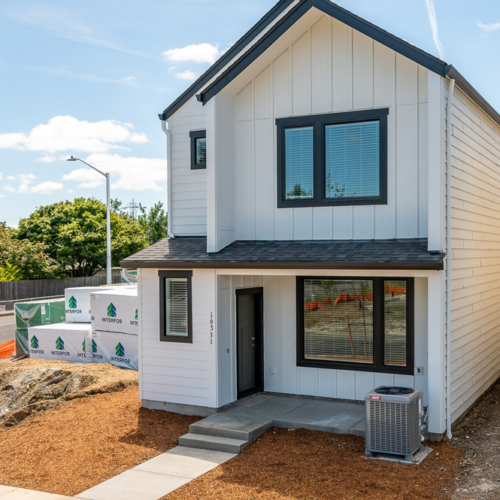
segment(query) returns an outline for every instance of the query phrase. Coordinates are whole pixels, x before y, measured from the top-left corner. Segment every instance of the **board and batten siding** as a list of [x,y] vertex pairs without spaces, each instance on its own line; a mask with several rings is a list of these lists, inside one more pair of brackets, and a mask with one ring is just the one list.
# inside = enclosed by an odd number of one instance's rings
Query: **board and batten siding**
[[141,269],[139,278],[141,323],[139,344],[140,370],[139,390],[141,400],[191,405],[214,408],[216,404],[216,343],[210,343],[210,319],[216,317],[215,302],[216,283],[214,270],[194,270],[192,281],[193,327],[193,344],[160,342],[159,309],[159,284],[158,269]]
[[428,404],[427,320],[428,298],[427,290],[428,282],[426,278],[415,278],[415,365],[423,368],[423,376],[411,376],[340,370],[298,367],[296,361],[296,276],[281,276],[236,275],[232,276],[217,276],[218,298],[218,340],[219,352],[218,378],[219,382],[218,399],[219,406],[233,402],[237,399],[236,376],[236,320],[235,289],[262,286],[264,297],[264,390],[268,392],[354,400],[363,400],[366,393],[380,385],[400,386],[421,388],[424,392],[424,403]]
[[456,86],[452,109],[452,174],[451,197],[452,256],[451,317],[452,341],[451,350],[451,400],[452,422],[460,416],[500,377],[500,128]]
[[172,183],[172,203],[171,207],[172,227],[175,236],[201,236],[207,234],[207,201],[206,170],[191,170],[190,131],[206,130],[206,119],[205,108],[193,97],[169,119],[169,124],[172,135],[172,178],[167,181]]
[[[369,239],[380,239],[426,237],[428,224],[427,192],[428,70],[334,19],[324,16],[301,36],[244,88],[235,97],[236,141],[236,240]],[[376,206],[296,208],[277,209],[276,119],[285,117],[388,107],[388,204]]]

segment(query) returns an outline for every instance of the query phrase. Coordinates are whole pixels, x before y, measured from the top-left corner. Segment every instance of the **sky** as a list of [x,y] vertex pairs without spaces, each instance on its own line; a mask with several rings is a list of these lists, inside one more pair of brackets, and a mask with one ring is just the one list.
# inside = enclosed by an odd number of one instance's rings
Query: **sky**
[[[0,220],[14,227],[38,207],[77,197],[105,198],[104,179],[83,164],[64,161],[72,154],[111,174],[111,196],[128,205],[133,199],[147,207],[161,200],[166,206],[166,143],[158,115],[275,4],[275,0],[120,0],[88,0],[81,2],[62,0],[1,0],[0,5]],[[500,1],[489,0],[337,0],[339,5],[455,66],[496,109],[500,111],[500,58]]]

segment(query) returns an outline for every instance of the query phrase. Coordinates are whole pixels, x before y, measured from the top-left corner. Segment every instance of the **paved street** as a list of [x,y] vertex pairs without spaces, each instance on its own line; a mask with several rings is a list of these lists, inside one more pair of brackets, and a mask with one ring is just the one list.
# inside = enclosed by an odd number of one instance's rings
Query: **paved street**
[[0,318],[0,344],[1,344],[14,339],[15,331],[15,315],[2,315]]

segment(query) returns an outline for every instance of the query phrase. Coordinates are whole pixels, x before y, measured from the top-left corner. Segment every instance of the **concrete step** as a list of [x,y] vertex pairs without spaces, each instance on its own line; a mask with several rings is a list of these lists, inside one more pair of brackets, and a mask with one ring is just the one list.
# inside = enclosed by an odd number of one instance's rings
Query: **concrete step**
[[238,454],[250,443],[245,440],[216,436],[197,434],[191,433],[191,432],[179,438],[179,445],[182,446],[231,453]]
[[240,417],[235,417],[223,419],[222,416],[217,419],[212,417],[202,420],[189,426],[189,432],[193,434],[222,437],[246,441],[252,443],[269,429],[273,426],[273,420],[263,421],[254,421]]

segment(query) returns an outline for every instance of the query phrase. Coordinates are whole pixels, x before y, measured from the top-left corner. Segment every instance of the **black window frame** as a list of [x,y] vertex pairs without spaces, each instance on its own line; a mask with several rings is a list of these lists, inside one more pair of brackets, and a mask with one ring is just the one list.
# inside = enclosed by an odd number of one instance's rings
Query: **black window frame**
[[[387,152],[388,146],[387,123],[389,108],[326,114],[322,114],[276,119],[277,133],[277,164],[278,208],[289,208],[331,206],[377,205],[387,205]],[[379,121],[380,127],[379,160],[380,158],[379,196],[369,197],[326,198],[326,183],[325,179],[326,167],[325,136],[325,127],[329,125],[369,121]],[[313,175],[314,197],[310,199],[304,199],[286,200],[286,165],[285,142],[285,131],[290,128],[309,127],[313,126],[313,148],[314,152],[313,167]]]
[[200,164],[196,163],[196,140],[200,138],[206,138],[206,130],[201,130],[197,131],[190,131],[191,153],[191,170],[195,170],[206,169],[206,163]]
[[[296,278],[296,354],[297,366],[304,367],[373,372],[406,375],[414,375],[414,363],[415,347],[414,342],[415,334],[414,330],[415,316],[414,285],[414,278],[400,277],[379,277],[367,276],[363,277],[355,276],[351,277],[339,276],[301,276]],[[364,363],[346,362],[305,359],[304,304],[304,283],[306,279],[337,280],[368,280],[373,281],[373,355],[374,359],[372,364]],[[385,311],[384,304],[385,291],[384,286],[384,281],[407,281],[407,328],[406,351],[407,366],[385,365],[384,354],[385,337],[384,318]]]
[[[193,343],[192,301],[192,281],[193,271],[159,271],[158,274],[159,278],[160,294],[160,341],[163,342],[186,343]],[[188,304],[188,333],[187,337],[181,336],[167,336],[166,321],[166,304],[165,300],[166,296],[165,284],[167,278],[187,278]]]

